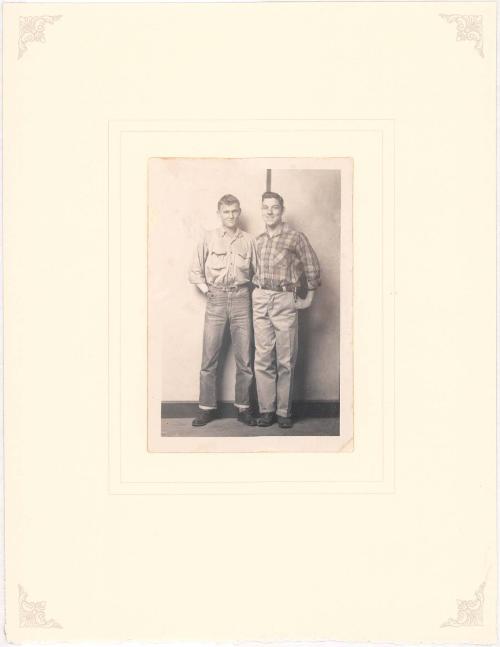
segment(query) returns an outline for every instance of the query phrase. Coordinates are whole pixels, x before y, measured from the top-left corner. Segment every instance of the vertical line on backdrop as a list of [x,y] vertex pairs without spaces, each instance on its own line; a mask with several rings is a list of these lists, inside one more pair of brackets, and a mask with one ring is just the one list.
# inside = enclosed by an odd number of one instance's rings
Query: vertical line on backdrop
[[271,169],[267,169],[266,172],[266,190],[267,192],[271,191]]

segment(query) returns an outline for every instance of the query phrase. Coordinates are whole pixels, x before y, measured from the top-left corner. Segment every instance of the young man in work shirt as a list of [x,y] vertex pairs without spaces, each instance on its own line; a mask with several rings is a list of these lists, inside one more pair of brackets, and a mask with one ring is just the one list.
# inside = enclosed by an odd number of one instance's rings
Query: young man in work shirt
[[251,236],[239,228],[239,219],[241,212],[239,200],[235,196],[228,194],[219,199],[218,212],[222,227],[205,233],[202,241],[198,244],[190,272],[189,279],[207,298],[204,327],[202,363],[200,374],[200,384],[199,415],[192,421],[193,426],[202,426],[217,418],[216,373],[225,330],[229,326],[236,365],[235,406],[238,410],[237,420],[253,427],[256,423],[250,412],[250,394],[253,378],[251,361],[252,339],[252,323],[250,289],[251,273],[255,267],[255,249]]
[[[292,229],[283,221],[284,203],[282,196],[273,192],[265,192],[262,197],[262,215],[267,230],[256,238],[257,269],[252,281],[256,286],[252,296],[255,343],[255,373],[260,413],[257,424],[263,428],[275,423],[276,413],[279,426],[284,429],[292,427],[291,411],[294,371],[297,357],[298,339],[298,310],[311,306],[315,289],[320,286],[320,269],[318,259],[305,235]],[[307,281],[307,295],[303,300],[296,295],[302,273]]]

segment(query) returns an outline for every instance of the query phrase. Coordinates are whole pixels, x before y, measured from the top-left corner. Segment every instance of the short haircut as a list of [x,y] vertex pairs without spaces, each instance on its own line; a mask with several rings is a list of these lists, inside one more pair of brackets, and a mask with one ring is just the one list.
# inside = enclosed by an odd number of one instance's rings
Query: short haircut
[[279,194],[274,192],[268,191],[267,191],[262,194],[262,202],[267,198],[273,198],[277,200],[280,204],[281,208],[284,208],[284,202],[283,197]]
[[226,194],[222,196],[218,202],[218,209],[219,211],[222,205],[226,205],[237,204],[239,208],[240,207],[240,203],[238,199],[234,195],[230,194]]

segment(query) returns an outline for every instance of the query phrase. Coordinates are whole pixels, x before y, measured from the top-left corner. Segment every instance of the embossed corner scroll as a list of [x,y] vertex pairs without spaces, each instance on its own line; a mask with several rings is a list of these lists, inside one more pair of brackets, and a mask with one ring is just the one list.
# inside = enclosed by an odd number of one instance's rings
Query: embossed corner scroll
[[62,628],[60,624],[53,619],[46,619],[45,613],[46,601],[33,602],[29,600],[27,594],[19,584],[18,589],[19,615],[19,626],[22,628],[31,628],[35,627],[39,628]]
[[466,40],[475,42],[475,49],[481,57],[484,57],[483,44],[483,15],[444,14],[440,14],[441,17],[449,23],[455,22],[457,31],[456,40],[459,41],[464,41]]
[[450,618],[440,626],[445,627],[451,626],[455,627],[466,626],[483,626],[483,616],[484,594],[485,583],[484,581],[476,591],[472,600],[457,600],[457,614],[456,618]]
[[18,60],[22,57],[27,50],[29,42],[45,42],[45,28],[46,24],[52,24],[61,18],[61,15],[51,16],[47,15],[41,16],[27,16],[19,18]]

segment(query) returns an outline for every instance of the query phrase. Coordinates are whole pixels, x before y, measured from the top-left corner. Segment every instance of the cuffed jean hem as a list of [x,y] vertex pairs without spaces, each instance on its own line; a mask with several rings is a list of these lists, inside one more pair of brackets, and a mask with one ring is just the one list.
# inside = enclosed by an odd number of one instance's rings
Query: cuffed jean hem
[[218,407],[212,406],[208,406],[199,404],[199,408],[203,410],[216,410],[217,408]]
[[283,410],[277,410],[276,414],[281,417],[287,418],[291,417],[291,412],[290,412]]

